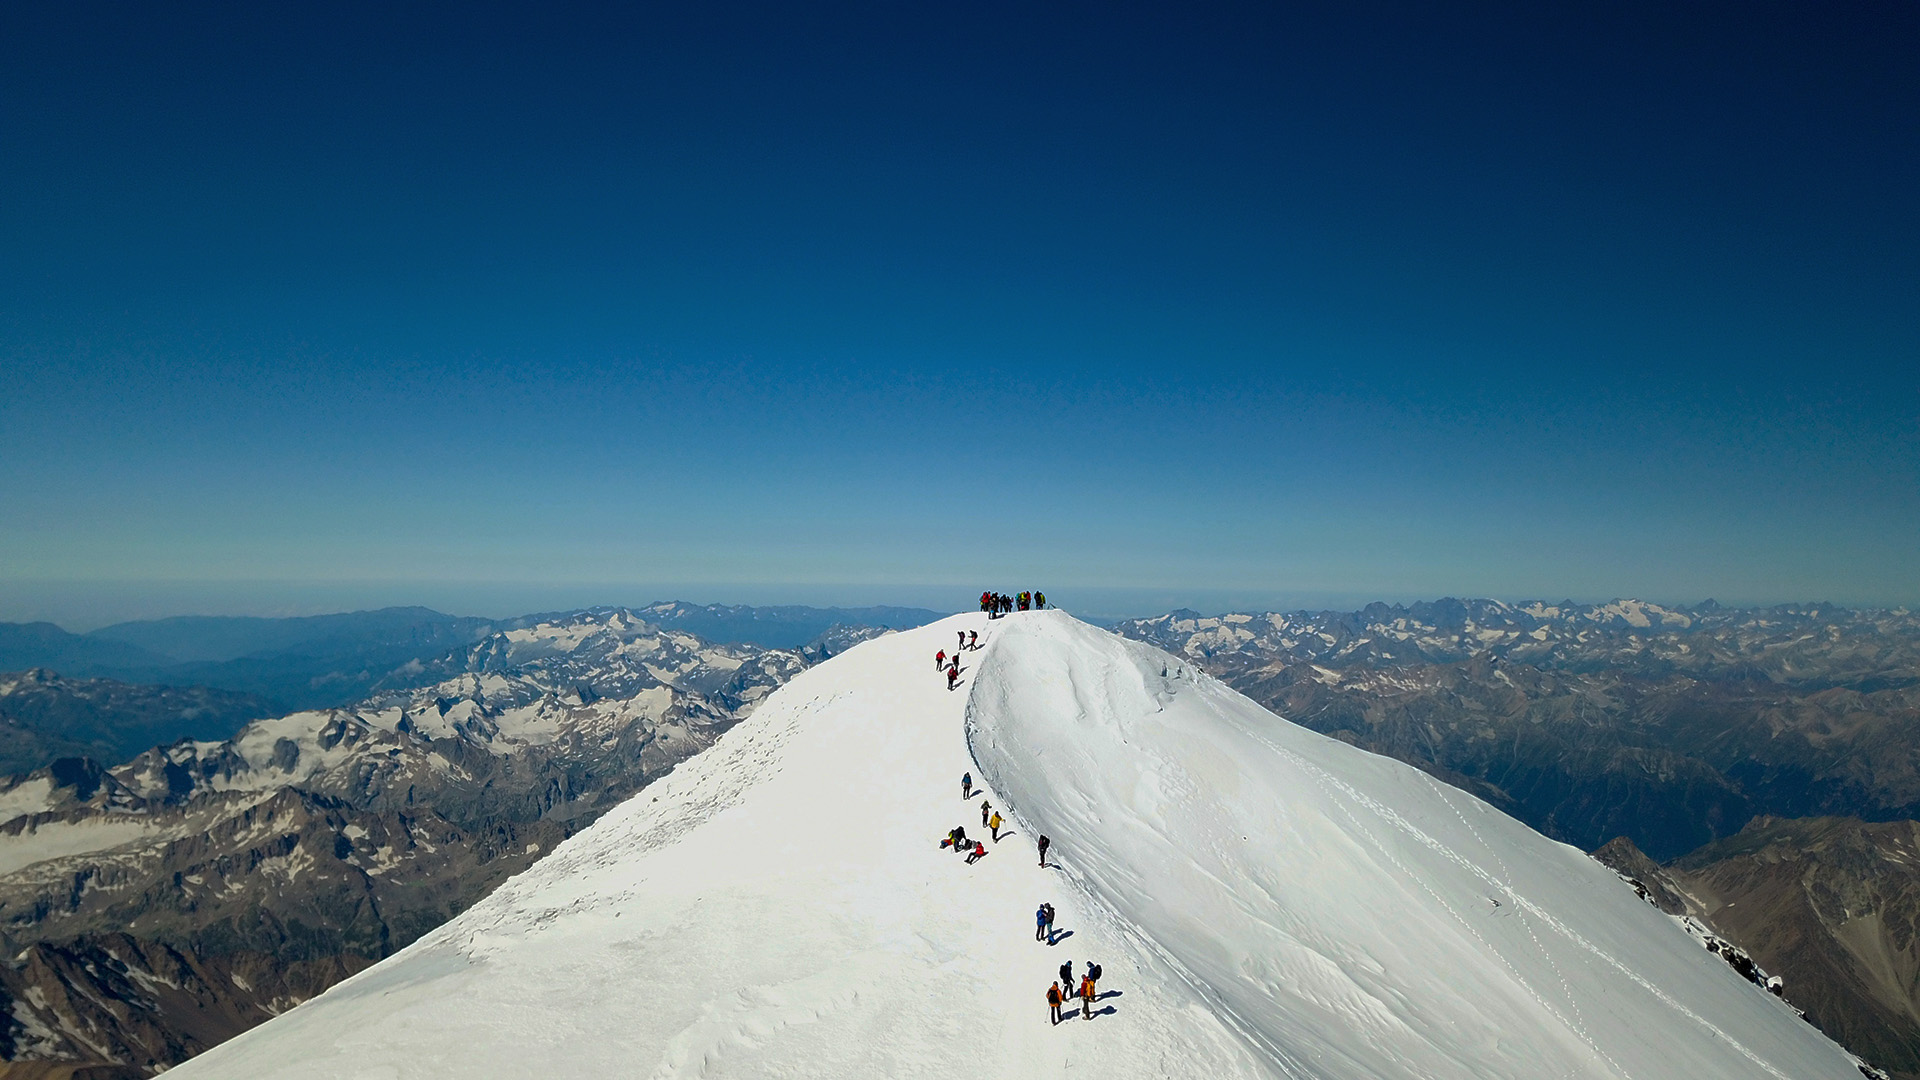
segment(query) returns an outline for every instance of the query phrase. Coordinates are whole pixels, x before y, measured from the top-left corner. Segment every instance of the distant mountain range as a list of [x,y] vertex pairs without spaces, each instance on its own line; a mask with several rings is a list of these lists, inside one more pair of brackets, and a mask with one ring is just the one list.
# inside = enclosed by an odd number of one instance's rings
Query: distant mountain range
[[[497,620],[447,615],[426,608],[405,607],[296,618],[189,616],[118,624],[83,634],[71,634],[50,623],[0,624],[0,672],[44,669],[69,677],[103,677],[124,682],[205,687],[258,696],[278,711],[334,707],[358,701],[376,690],[404,684],[423,685],[425,668],[492,634],[539,621],[542,614]],[[753,644],[768,648],[800,649],[838,626],[908,628],[942,617],[940,612],[900,607],[834,608],[697,605],[674,601],[634,610],[655,626],[694,633],[711,642]]]
[[[717,737],[809,662],[802,651],[708,642],[620,608],[525,619],[407,672],[406,678],[350,707],[308,710],[251,722],[229,739],[177,741],[110,767],[70,758],[0,784],[0,943],[14,959],[0,970],[0,1054],[8,1060],[90,1062],[144,1076],[257,1023],[412,941]],[[884,631],[841,629],[831,635],[840,648]]]
[[470,641],[489,632],[495,621],[474,617],[450,616],[423,607],[399,607],[367,611],[287,618],[188,616],[114,624],[84,635],[91,640],[125,643],[175,663],[223,663],[246,658],[297,655],[320,657],[355,656],[385,647],[400,647],[417,654],[444,650],[449,645]]
[[1404,607],[1377,604],[1355,612],[1240,613],[1209,617],[1186,611],[1122,623],[1117,630],[1180,654],[1291,720],[1371,750],[1408,761],[1474,791],[1549,835],[1590,850],[1622,834],[1657,859],[1670,859],[1740,830],[1756,813],[1792,817],[1839,813],[1878,821],[1920,816],[1920,768],[1911,753],[1920,724],[1920,617],[1903,611],[1853,611],[1822,604],[1743,610],[1710,604],[1680,610],[1631,600],[1595,605],[1443,600]]
[[659,603],[635,610],[637,615],[663,627],[685,631],[719,644],[748,643],[770,648],[800,649],[838,627],[871,627],[901,630],[922,626],[951,614],[919,608],[884,606],[852,608],[820,608],[797,606],[694,605],[678,601]]
[[151,673],[178,664],[173,659],[125,642],[69,633],[51,622],[17,623],[0,623],[0,670],[15,671],[41,667],[72,676],[96,676],[112,674]]
[[132,684],[112,680],[68,678],[41,668],[0,676],[0,775],[28,772],[61,758],[84,757],[103,762],[120,762],[156,745],[183,739],[224,739],[252,720],[274,715],[275,707],[260,696],[202,687]]

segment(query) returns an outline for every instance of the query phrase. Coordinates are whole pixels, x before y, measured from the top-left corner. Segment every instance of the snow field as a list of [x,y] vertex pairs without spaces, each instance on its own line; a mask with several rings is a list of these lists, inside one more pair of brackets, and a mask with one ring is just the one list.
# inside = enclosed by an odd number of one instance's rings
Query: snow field
[[1048,611],[1005,628],[972,698],[968,722],[973,749],[985,773],[1024,819],[1048,821],[1076,882],[1096,906],[1165,953],[1203,998],[1288,1075],[1334,1078],[1765,1077],[1857,1077],[1851,1058],[1774,998],[1741,979],[1598,863],[1423,773],[1287,723],[1164,653]]
[[[960,800],[960,774],[982,772],[968,756],[963,720],[968,692],[989,648],[964,653],[961,688],[949,692],[932,659],[962,628],[979,630],[985,644],[1016,620],[967,615],[865,643],[792,681],[716,744],[409,949],[277,1019],[179,1067],[181,1077],[861,1077],[1040,1077],[1093,1068],[1110,1075],[1243,1076],[1267,1073],[1241,1040],[1138,942],[1080,903],[1058,872],[1037,867],[1034,832],[1023,824],[972,867],[937,843],[956,824],[980,839],[978,799]],[[1044,992],[1064,958],[1103,963],[1103,1015],[1049,1027]],[[1053,948],[1033,940],[1033,910],[1051,900],[1066,938]]]
[[[865,643],[793,679],[717,743],[413,946],[280,1017],[179,1067],[180,1077],[1063,1077],[1527,1078],[1857,1077],[1850,1058],[1771,997],[1744,982],[1598,864],[1415,770],[1292,726],[1164,654],[1047,611],[991,620],[971,614]],[[1049,1026],[1043,994],[1064,958],[1104,965],[1098,1016]],[[956,824],[980,838],[978,799],[960,800],[958,777],[970,769],[1015,831],[973,867],[937,843]],[[951,693],[932,659],[962,629],[979,629],[985,647],[961,654],[967,674]],[[1033,910],[1043,900],[1058,907],[1059,945],[1033,941]],[[1045,831],[1061,868],[1039,869],[1033,843]]]

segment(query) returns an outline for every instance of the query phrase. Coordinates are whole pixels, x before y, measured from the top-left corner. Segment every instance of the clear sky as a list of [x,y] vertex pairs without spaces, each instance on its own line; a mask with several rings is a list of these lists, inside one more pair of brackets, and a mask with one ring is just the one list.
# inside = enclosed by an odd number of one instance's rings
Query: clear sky
[[82,622],[173,611],[284,611],[416,602],[479,613],[688,594],[687,599],[927,602],[992,586],[1194,605],[1457,595],[1920,604],[1920,5],[1887,3],[1137,5],[1102,3],[553,5],[13,3],[0,8],[0,617]]

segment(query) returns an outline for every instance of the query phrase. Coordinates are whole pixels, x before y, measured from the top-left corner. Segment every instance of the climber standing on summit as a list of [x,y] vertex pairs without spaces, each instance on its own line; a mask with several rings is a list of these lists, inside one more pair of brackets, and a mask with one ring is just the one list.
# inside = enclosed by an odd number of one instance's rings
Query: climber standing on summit
[[970,772],[963,772],[963,777],[961,778],[962,794],[963,800],[970,800],[973,788],[973,782]]
[[[1038,839],[1039,861],[1039,866],[1044,869],[1047,865],[1046,861],[1048,849],[1050,845],[1050,840],[1046,835],[1042,834]],[[1071,979],[1066,980],[1069,987],[1071,984]]]

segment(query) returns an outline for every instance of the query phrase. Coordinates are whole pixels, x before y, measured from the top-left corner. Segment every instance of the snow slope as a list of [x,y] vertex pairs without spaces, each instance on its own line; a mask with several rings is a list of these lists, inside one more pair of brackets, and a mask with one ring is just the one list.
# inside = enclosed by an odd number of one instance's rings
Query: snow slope
[[[1110,1076],[1473,1077],[1857,1077],[1851,1058],[1770,996],[1741,980],[1597,863],[1410,769],[1289,725],[1167,655],[1046,611],[989,622],[971,614],[869,642],[797,677],[715,745],[414,946],[286,1014],[179,1067],[179,1077],[863,1076],[1050,1077],[1086,1069]],[[959,801],[958,776],[970,768],[1015,830],[972,867],[936,846],[954,824],[980,836],[978,803]],[[1041,995],[1066,957],[1105,967],[1096,1016],[1050,1027]],[[960,690],[949,693],[931,660],[959,628],[983,631]],[[1032,909],[1051,899],[1069,936],[1050,947],[1032,938]],[[1043,870],[1032,855],[1036,829],[1052,835],[1061,867]]]

